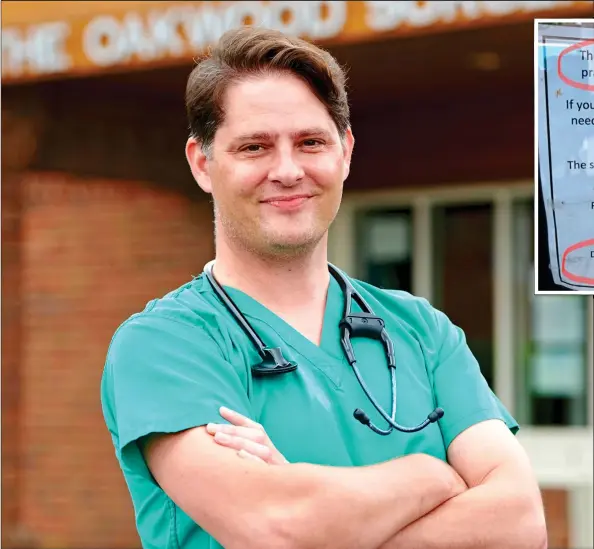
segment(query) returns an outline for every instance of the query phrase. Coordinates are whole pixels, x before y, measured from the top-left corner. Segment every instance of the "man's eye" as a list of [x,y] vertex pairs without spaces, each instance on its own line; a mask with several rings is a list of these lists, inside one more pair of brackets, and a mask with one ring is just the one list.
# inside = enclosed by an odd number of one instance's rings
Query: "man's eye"
[[304,141],[303,140],[303,145],[307,147],[313,147],[317,146],[322,145],[322,142],[316,139],[308,139]]
[[249,152],[259,152],[262,148],[262,146],[257,144],[249,144],[251,145],[247,145],[243,150]]

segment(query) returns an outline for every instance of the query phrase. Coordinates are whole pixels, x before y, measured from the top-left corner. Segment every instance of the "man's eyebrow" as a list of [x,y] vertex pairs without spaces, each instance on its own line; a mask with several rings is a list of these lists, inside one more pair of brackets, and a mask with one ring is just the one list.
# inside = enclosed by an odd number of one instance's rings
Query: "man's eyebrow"
[[240,135],[233,139],[233,142],[262,141],[268,141],[273,140],[273,134],[266,132],[255,132],[251,133],[248,133]]
[[[275,134],[268,132],[254,132],[250,133],[242,134],[233,139],[233,143],[239,143],[257,141],[272,141],[276,136]],[[318,127],[310,127],[290,133],[291,138],[296,139],[307,137],[324,137],[329,140],[331,134],[325,129]]]
[[330,136],[330,132],[322,128],[318,127],[311,127],[291,133],[291,137],[299,139],[299,138],[310,137],[324,137],[329,140]]

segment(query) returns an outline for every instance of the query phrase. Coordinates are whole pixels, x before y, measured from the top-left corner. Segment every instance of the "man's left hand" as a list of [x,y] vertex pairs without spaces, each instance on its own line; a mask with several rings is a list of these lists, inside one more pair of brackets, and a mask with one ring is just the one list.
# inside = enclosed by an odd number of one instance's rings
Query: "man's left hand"
[[231,423],[232,425],[209,423],[206,427],[208,433],[212,435],[218,444],[237,450],[238,456],[272,465],[280,465],[289,463],[285,458],[275,447],[268,436],[262,425],[228,408],[221,407],[219,411],[222,417]]

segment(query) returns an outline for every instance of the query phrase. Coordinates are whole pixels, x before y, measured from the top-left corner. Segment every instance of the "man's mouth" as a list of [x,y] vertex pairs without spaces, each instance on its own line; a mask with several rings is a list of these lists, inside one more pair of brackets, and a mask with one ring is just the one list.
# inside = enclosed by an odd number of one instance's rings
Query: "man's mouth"
[[286,210],[296,209],[306,202],[312,195],[301,195],[285,196],[281,196],[269,198],[262,201],[264,203],[279,209]]

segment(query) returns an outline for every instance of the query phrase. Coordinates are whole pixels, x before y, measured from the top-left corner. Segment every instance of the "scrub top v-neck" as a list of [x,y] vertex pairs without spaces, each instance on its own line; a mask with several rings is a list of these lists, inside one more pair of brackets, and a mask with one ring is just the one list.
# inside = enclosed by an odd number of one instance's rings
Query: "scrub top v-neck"
[[[319,347],[267,308],[236,288],[224,288],[267,346],[280,346],[285,358],[299,364],[296,371],[276,376],[253,377],[249,368],[260,360],[256,350],[202,275],[162,298],[153,301],[118,327],[109,349],[101,385],[102,410],[136,510],[137,529],[146,547],[212,548],[220,546],[169,499],[155,482],[147,468],[137,442],[151,433],[176,432],[212,422],[224,422],[217,411],[223,405],[260,422],[279,451],[291,462],[303,462],[334,466],[356,466],[373,464],[412,453],[426,453],[445,461],[449,443],[468,426],[489,419],[501,419],[515,433],[519,426],[490,389],[465,341],[463,332],[425,300],[400,291],[386,291],[350,278],[355,288],[384,321],[394,346],[398,389],[397,422],[406,425],[417,425],[438,405],[446,411],[443,419],[412,435],[395,431],[388,436],[379,436],[353,418],[353,410],[361,407],[380,428],[387,424],[368,401],[344,355],[340,344],[339,325],[343,312],[343,294],[338,284],[331,276]],[[356,339],[352,340],[360,371],[372,394],[387,411],[391,407],[390,375],[381,341]]]

